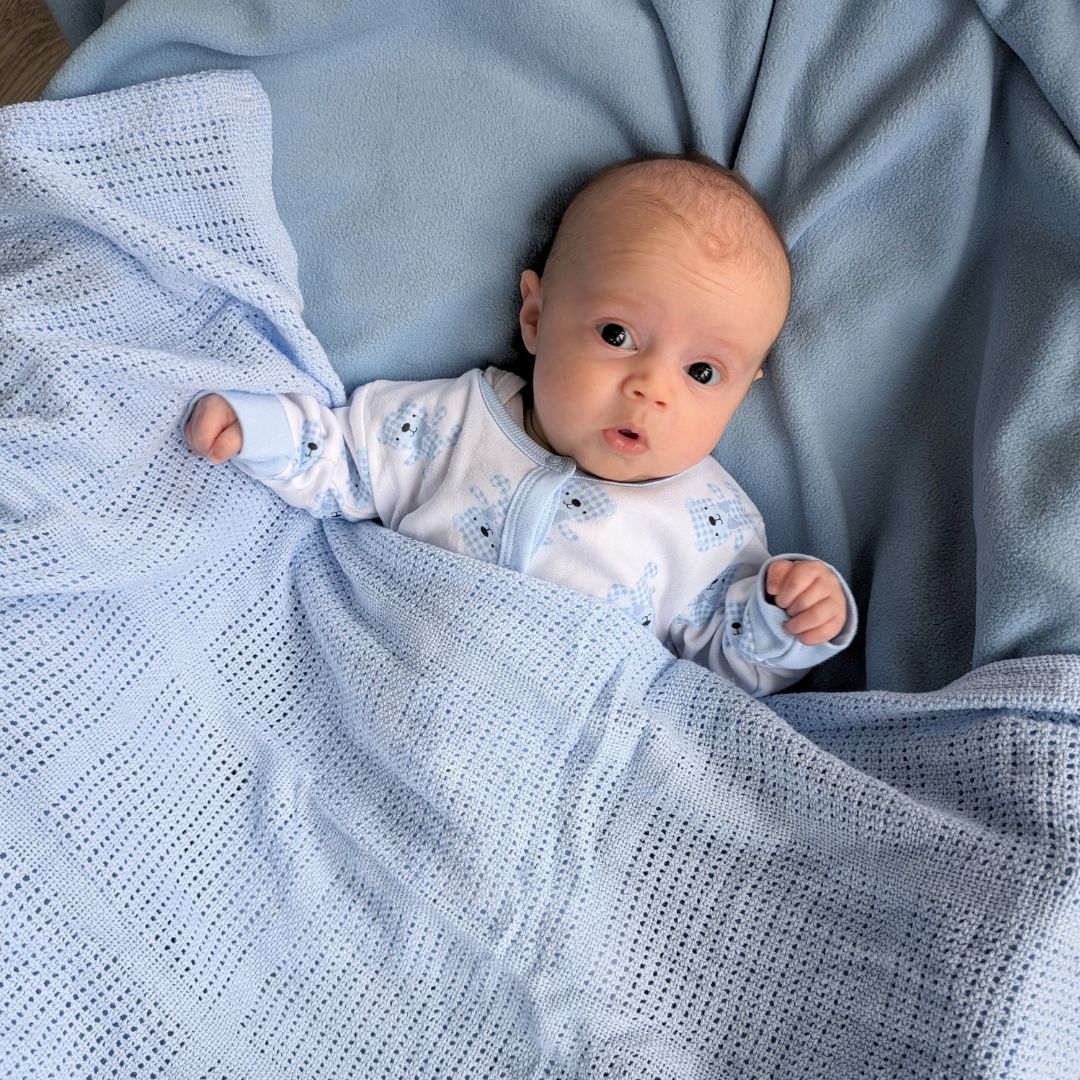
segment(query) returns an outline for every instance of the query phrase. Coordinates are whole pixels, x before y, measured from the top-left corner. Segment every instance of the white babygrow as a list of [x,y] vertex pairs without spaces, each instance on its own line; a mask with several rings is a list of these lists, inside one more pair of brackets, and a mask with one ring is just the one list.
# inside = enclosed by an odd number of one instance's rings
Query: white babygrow
[[[453,551],[513,568],[604,599],[655,634],[676,655],[703,663],[757,697],[781,689],[848,645],[856,631],[856,608],[845,583],[848,611],[844,630],[828,644],[807,647],[781,629],[788,616],[765,597],[763,572],[769,561],[762,518],[748,496],[711,456],[676,476],[634,483],[603,480],[580,471],[575,462],[538,446],[523,430],[522,378],[492,366],[451,379],[410,382],[376,381],[357,388],[346,406],[331,410],[308,396],[222,392],[238,415],[244,443],[235,463],[291,503],[319,516],[339,514],[350,519],[377,519],[392,529]],[[800,559],[806,556],[787,554],[775,558]]]

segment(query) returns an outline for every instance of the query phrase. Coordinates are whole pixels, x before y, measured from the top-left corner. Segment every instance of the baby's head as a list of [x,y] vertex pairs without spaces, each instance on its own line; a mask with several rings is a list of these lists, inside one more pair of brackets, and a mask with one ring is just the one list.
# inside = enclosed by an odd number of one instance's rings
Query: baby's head
[[786,318],[791,292],[790,263],[776,226],[741,177],[704,158],[637,159],[605,168],[575,196],[560,223],[541,276],[529,269],[522,274],[520,326],[525,347],[535,356],[527,429],[533,438],[597,476],[624,482],[668,476],[693,466],[711,452],[760,369]]

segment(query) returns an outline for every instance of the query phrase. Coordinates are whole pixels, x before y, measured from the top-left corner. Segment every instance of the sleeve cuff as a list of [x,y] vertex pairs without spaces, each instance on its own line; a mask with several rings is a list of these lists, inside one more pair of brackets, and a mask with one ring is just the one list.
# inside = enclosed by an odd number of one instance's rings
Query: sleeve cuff
[[278,396],[273,394],[260,394],[237,391],[208,391],[198,395],[191,401],[181,423],[184,428],[197,401],[209,393],[216,393],[227,401],[237,415],[242,435],[242,448],[233,460],[252,476],[265,478],[277,476],[288,468],[293,460],[295,449],[291,427],[284,408]]
[[854,598],[844,578],[829,564],[825,564],[838,578],[845,596],[847,611],[845,623],[840,632],[828,642],[816,645],[805,645],[782,628],[789,618],[783,610],[768,599],[765,589],[768,568],[775,560],[808,561],[808,557],[800,554],[786,553],[773,556],[761,567],[747,607],[747,620],[753,628],[753,649],[759,660],[764,663],[795,668],[810,667],[829,659],[850,645],[858,629],[858,616]]

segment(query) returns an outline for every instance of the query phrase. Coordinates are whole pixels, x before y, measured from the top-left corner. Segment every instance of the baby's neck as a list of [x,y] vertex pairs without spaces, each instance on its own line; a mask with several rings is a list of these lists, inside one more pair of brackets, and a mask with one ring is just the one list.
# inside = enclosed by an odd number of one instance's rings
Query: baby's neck
[[534,411],[530,404],[526,406],[523,412],[524,429],[527,435],[535,442],[550,452],[556,453],[543,436],[541,431],[538,428],[534,418]]

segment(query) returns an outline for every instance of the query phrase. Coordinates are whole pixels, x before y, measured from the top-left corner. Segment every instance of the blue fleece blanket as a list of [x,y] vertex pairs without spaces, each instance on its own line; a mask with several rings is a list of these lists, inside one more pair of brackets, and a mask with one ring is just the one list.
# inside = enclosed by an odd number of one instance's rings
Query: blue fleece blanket
[[[230,471],[191,461],[174,427],[193,387],[274,385],[340,398],[343,388],[301,319],[295,258],[272,207],[266,101],[245,76],[213,76],[3,113],[0,162],[0,463],[3,723],[0,1060],[8,1075],[337,1076],[1073,1076],[1078,1055],[1077,724],[1076,538],[1077,128],[1067,9],[1054,26],[989,11],[1010,50],[974,9],[899,16],[724,13],[559,11],[561,36],[529,54],[597,46],[593,109],[537,110],[522,84],[572,96],[589,65],[552,72],[511,47],[532,14],[496,23],[473,54],[416,8],[359,32],[303,37],[274,22],[229,25],[193,4],[167,22],[133,0],[72,61],[69,90],[247,51],[277,101],[306,102],[311,155],[284,154],[278,118],[275,192],[302,251],[324,229],[327,276],[303,281],[314,326],[348,385],[369,373],[419,374],[501,355],[501,316],[474,291],[552,184],[622,150],[591,136],[624,125],[631,148],[669,132],[739,164],[785,205],[804,297],[745,427],[721,448],[786,536],[861,575],[867,663],[821,673],[840,693],[797,693],[756,704],[708,673],[672,659],[601,603],[366,527],[308,521]],[[502,173],[474,152],[449,156],[441,134],[502,75],[501,111],[559,132]],[[342,96],[383,109],[340,169]],[[319,316],[349,306],[363,346],[351,360]],[[399,186],[411,157],[419,184],[445,183],[441,213]],[[535,166],[537,189],[506,206],[490,193]],[[443,275],[461,244],[485,265]],[[384,60],[345,78],[347,49]],[[406,115],[416,90],[433,110],[426,127]],[[655,54],[667,80],[649,86],[640,58]],[[155,33],[209,47],[151,48]],[[636,111],[649,93],[680,105]],[[426,58],[434,89],[407,71]],[[420,280],[440,285],[394,308]]]

